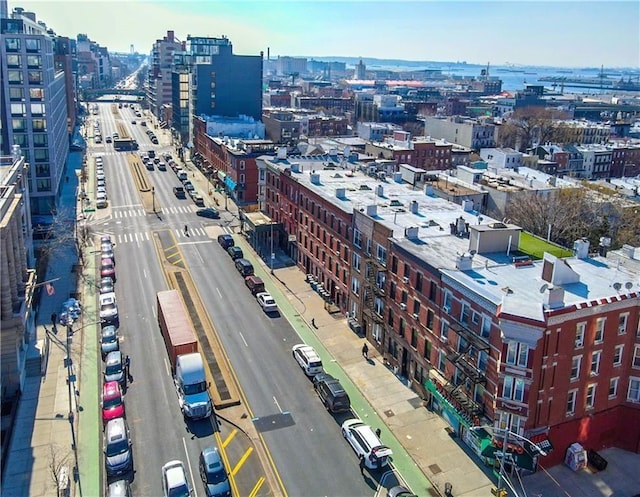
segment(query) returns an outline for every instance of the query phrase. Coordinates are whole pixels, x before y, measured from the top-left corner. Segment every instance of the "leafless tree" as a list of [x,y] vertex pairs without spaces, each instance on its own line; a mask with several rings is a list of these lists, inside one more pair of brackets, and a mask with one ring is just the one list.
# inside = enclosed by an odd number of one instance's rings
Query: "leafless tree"
[[498,142],[499,147],[508,147],[523,151],[531,147],[535,144],[543,144],[549,142],[557,142],[564,143],[568,135],[566,125],[561,121],[568,117],[566,113],[553,109],[536,106],[531,106],[516,109],[513,113],[499,129]]
[[[56,495],[59,495],[59,491],[66,478],[67,485],[69,485],[70,471],[68,466],[71,453],[70,451],[65,455],[61,455],[62,449],[53,443],[50,447],[49,470],[49,474],[53,483],[55,484],[56,491]],[[66,475],[62,469],[66,467],[67,468]]]

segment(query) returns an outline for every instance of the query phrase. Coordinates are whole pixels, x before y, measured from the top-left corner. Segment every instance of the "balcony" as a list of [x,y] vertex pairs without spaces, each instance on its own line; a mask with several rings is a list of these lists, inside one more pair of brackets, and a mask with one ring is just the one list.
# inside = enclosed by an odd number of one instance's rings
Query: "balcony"
[[450,354],[446,356],[447,358],[464,376],[472,381],[474,385],[480,383],[486,383],[486,377],[484,372],[469,362],[470,357],[462,353],[458,353],[454,354]]
[[490,346],[487,340],[481,337],[471,330],[463,326],[457,322],[454,322],[449,325],[449,329],[465,340],[471,346],[476,350],[481,351],[490,351]]

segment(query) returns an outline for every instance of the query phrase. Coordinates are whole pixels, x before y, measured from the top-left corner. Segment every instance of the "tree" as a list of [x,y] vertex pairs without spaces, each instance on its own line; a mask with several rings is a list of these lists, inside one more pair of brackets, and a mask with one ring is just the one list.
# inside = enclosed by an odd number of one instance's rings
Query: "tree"
[[543,144],[549,142],[565,142],[567,138],[567,127],[561,120],[568,117],[564,112],[537,106],[530,106],[517,108],[504,124],[499,127],[498,143],[499,147],[508,147],[524,151],[536,144]]
[[69,495],[70,486],[69,475],[68,461],[70,454],[70,452],[63,456],[61,454],[61,448],[55,444],[50,445],[49,474],[52,481],[55,485],[56,491],[56,495],[61,495],[60,490],[65,487],[67,492],[63,495]]

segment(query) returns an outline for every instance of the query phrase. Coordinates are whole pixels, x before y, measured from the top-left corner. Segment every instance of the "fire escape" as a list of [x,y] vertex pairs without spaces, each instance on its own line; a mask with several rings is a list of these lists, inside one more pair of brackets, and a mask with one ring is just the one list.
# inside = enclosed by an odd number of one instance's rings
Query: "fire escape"
[[374,258],[369,257],[365,261],[365,278],[363,283],[364,289],[363,295],[364,303],[364,313],[370,317],[375,323],[382,324],[384,319],[376,312],[375,303],[375,297],[383,298],[386,295],[384,287],[384,279],[381,284],[378,278],[378,273],[385,273],[387,269],[381,262]]
[[489,353],[490,345],[486,340],[457,322],[449,324],[449,330],[455,332],[463,342],[463,347],[457,352],[450,353],[446,357],[455,367],[462,378],[457,385],[450,383],[444,388],[456,403],[460,410],[471,420],[481,417],[484,413],[484,406],[473,399],[473,394],[467,392],[473,392],[478,384],[486,385],[486,375],[477,365],[479,352]]

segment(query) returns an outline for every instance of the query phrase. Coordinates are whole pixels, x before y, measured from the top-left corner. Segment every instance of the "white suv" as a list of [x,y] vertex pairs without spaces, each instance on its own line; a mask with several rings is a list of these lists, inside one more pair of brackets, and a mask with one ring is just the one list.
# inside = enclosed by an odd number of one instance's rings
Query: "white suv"
[[321,360],[317,353],[311,346],[304,344],[298,344],[292,347],[293,356],[296,360],[307,376],[312,377],[319,373],[323,372],[323,368]]
[[164,494],[165,497],[188,497],[192,495],[191,488],[187,479],[185,467],[182,461],[178,460],[173,460],[165,464],[162,468],[162,482]]
[[345,421],[342,425],[342,433],[345,438],[353,448],[357,455],[364,458],[364,462],[367,467],[371,469],[379,469],[389,464],[388,456],[393,453],[387,446],[383,445],[378,437],[371,428],[359,419],[355,418]]

